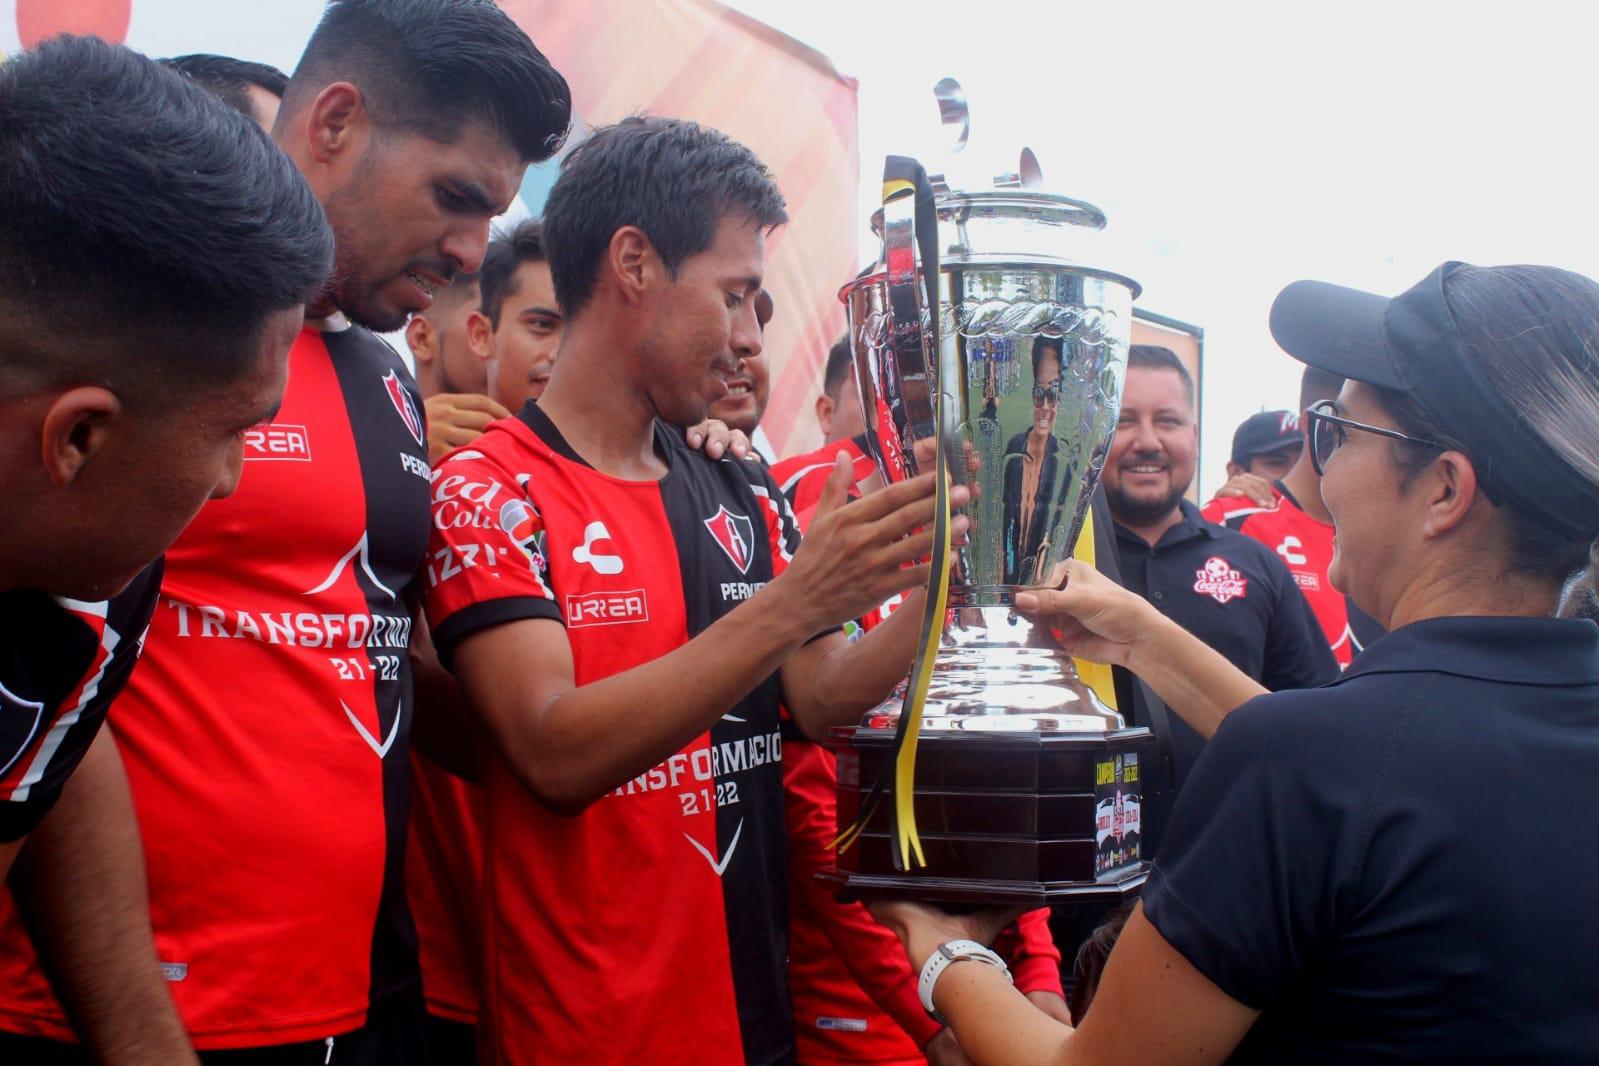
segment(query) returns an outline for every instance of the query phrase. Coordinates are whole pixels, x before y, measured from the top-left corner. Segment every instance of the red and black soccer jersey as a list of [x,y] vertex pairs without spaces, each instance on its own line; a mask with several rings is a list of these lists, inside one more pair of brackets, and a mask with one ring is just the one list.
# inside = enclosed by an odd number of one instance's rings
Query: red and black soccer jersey
[[481,908],[483,853],[483,791],[477,784],[461,779],[420,756],[413,756],[413,788],[406,862],[407,896],[416,927],[424,994],[428,1013],[460,1024],[475,1025],[478,1019],[482,929]]
[[1334,526],[1309,516],[1280,482],[1274,484],[1274,503],[1265,509],[1249,499],[1218,497],[1206,505],[1201,513],[1207,521],[1228,526],[1272,548],[1282,559],[1312,609],[1341,668],[1347,667],[1366,642],[1381,635],[1382,629],[1329,583],[1328,572],[1334,552]]
[[[792,740],[785,746],[783,766],[792,871],[790,972],[799,1063],[841,1066],[919,1066],[927,1061],[919,1049],[943,1027],[921,1007],[916,977],[896,936],[873,919],[863,904],[839,902],[833,889],[815,876],[836,861],[832,843],[838,834],[836,757],[823,746],[804,740]],[[1051,934],[1047,908],[1025,913],[994,945],[1008,959],[1018,991],[1047,991],[1061,995],[1060,956]]]
[[[395,993],[416,994],[415,942],[404,897],[402,865],[409,777],[409,597],[427,545],[429,472],[420,398],[398,355],[367,330],[304,331],[291,349],[287,390],[278,418],[247,433],[243,481],[233,496],[208,503],[167,555],[164,583],[141,663],[110,716],[142,827],[156,947],[181,1016],[201,1049],[260,1046],[320,1039],[362,1026],[370,1004]],[[71,1037],[12,915],[0,946],[0,1028],[32,1035]]]
[[[784,973],[787,907],[778,680],[764,681],[705,734],[576,816],[557,815],[536,801],[499,761],[487,773],[485,981],[481,1023],[495,1062],[766,1064],[793,1061],[793,1033]],[[434,533],[428,559],[428,615],[442,657],[473,632],[519,619],[550,619],[564,624],[579,686],[646,664],[686,643],[781,572],[799,540],[791,513],[762,465],[733,460],[711,461],[689,450],[677,432],[657,426],[656,443],[670,467],[661,481],[629,482],[598,473],[575,454],[535,404],[443,460],[434,475]]]
[[123,688],[139,656],[142,640],[156,603],[162,566],[159,560],[138,575],[124,591],[109,600],[92,603],[52,597],[36,590],[18,589],[0,595],[0,841],[13,842],[29,833],[51,808],[103,723],[109,704]]
[[848,455],[852,464],[854,485],[876,474],[876,467],[866,450],[866,441],[864,435],[849,439],[832,442],[815,451],[786,459],[772,465],[772,475],[792,507],[803,528],[808,525],[810,517],[819,504],[822,491],[833,470],[837,455],[841,453]]

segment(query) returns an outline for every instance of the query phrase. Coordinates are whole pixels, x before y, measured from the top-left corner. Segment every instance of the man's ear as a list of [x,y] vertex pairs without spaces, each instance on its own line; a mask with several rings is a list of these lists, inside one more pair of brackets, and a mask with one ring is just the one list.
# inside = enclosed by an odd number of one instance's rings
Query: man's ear
[[488,317],[480,310],[474,310],[469,313],[466,324],[466,335],[469,348],[476,357],[485,362],[494,355],[494,329]]
[[1246,472],[1244,468],[1230,459],[1226,464],[1225,468],[1228,479],[1233,478],[1241,474]]
[[418,314],[412,316],[405,328],[404,336],[415,360],[418,364],[431,363],[437,354],[434,339],[435,332],[431,323],[423,316]]
[[642,230],[634,226],[623,226],[614,233],[608,248],[606,262],[609,272],[621,291],[623,299],[630,302],[638,300],[651,284],[664,279],[664,271],[652,243]]
[[307,150],[312,160],[322,165],[335,165],[341,157],[355,160],[363,153],[370,134],[370,120],[361,91],[350,82],[334,82],[323,89],[309,106],[305,117]]
[[93,459],[109,439],[112,423],[122,412],[121,401],[109,390],[99,387],[79,387],[63,393],[46,410],[41,434],[42,456],[47,475],[55,485],[62,486],[71,483]]
[[834,402],[825,392],[816,399],[814,407],[816,417],[825,438],[831,435],[834,410]]
[[1425,492],[1426,513],[1423,524],[1423,533],[1430,537],[1436,537],[1452,531],[1464,522],[1479,492],[1475,471],[1470,461],[1463,453],[1456,451],[1445,451],[1435,460],[1426,473],[1417,478],[1416,490]]

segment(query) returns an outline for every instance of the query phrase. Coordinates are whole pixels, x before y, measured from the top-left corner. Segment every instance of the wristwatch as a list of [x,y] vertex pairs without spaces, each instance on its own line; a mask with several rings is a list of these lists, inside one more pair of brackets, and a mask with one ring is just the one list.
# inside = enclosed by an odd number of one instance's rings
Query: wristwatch
[[945,1020],[935,1008],[932,996],[937,979],[948,965],[966,959],[979,961],[992,966],[999,970],[1008,981],[1013,981],[1012,975],[1002,958],[980,943],[971,940],[959,939],[940,944],[923,965],[918,982],[918,990],[922,1004],[930,1016],[943,1024]]

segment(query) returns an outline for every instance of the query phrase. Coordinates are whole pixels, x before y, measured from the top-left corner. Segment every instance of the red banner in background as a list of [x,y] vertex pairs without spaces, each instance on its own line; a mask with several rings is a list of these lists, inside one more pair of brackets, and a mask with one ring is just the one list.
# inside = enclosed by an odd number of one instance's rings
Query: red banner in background
[[771,400],[761,425],[779,457],[818,447],[821,438],[812,413],[828,348],[845,327],[837,290],[858,271],[857,221],[858,167],[856,82],[839,74],[825,56],[755,20],[707,0],[500,0],[502,6],[528,33],[572,85],[577,132],[640,112],[687,118],[721,130],[750,147],[773,171],[787,200],[790,219],[768,242],[766,284],[777,310],[765,336],[772,381]]

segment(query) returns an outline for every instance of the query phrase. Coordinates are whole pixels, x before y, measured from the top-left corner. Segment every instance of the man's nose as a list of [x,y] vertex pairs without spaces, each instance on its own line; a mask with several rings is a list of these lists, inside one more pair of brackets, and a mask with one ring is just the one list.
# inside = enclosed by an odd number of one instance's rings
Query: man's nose
[[743,301],[735,314],[730,342],[733,351],[742,359],[751,359],[759,356],[763,349],[763,337],[761,328],[754,310],[754,300]]
[[440,252],[461,273],[470,274],[475,273],[481,268],[488,244],[490,231],[490,220],[483,219],[460,223],[449,231],[440,245]]

